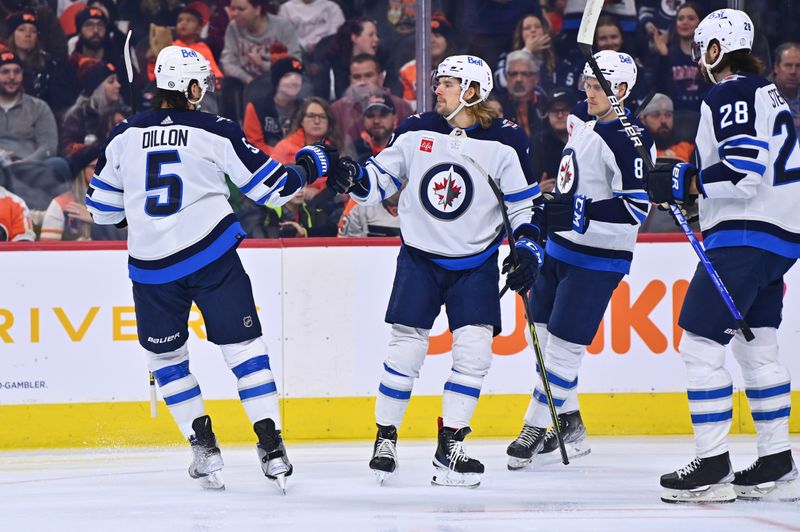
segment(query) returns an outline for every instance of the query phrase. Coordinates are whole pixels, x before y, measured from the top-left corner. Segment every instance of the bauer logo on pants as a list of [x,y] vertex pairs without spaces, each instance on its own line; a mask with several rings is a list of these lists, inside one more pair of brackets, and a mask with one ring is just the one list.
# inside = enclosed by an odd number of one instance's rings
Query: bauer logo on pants
[[421,181],[419,193],[420,199],[425,209],[436,218],[444,220],[453,220],[459,217],[468,209],[474,193],[473,184],[469,174],[465,168],[459,165],[450,163],[443,163],[435,166],[426,172]]

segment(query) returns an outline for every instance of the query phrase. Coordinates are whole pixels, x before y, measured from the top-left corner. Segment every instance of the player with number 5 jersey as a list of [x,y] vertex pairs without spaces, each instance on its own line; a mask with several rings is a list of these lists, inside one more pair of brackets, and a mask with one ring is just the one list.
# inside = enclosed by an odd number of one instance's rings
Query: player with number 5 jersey
[[[784,289],[783,277],[800,256],[800,151],[788,106],[774,84],[760,76],[761,64],[751,53],[754,34],[751,20],[742,10],[722,9],[709,14],[694,31],[694,55],[705,78],[714,85],[704,97],[697,140],[698,167],[686,163],[657,165],[649,175],[648,192],[652,202],[698,203],[700,223],[708,256],[756,338],[747,342],[701,264],[697,268],[681,309],[679,324],[685,331],[678,349],[687,368],[688,396],[696,446],[696,458],[686,466],[660,478],[665,502],[729,502],[738,498],[792,500],[800,499],[788,431],[790,404],[790,375],[779,359],[777,330],[780,324]],[[732,421],[733,394],[732,379],[724,365],[727,344],[741,367],[746,394],[757,433],[758,458],[749,468],[733,473],[726,440]]]
[[178,427],[190,443],[194,457],[188,472],[206,488],[223,489],[222,460],[197,381],[189,369],[187,320],[194,301],[204,316],[208,339],[219,346],[238,383],[239,396],[258,436],[257,452],[264,474],[285,489],[285,478],[293,472],[282,441],[277,392],[248,277],[235,249],[246,235],[229,204],[225,174],[246,195],[258,204],[280,205],[290,200],[304,185],[312,182],[327,169],[313,159],[314,146],[298,152],[298,165],[285,167],[248,143],[239,125],[225,118],[197,111],[206,91],[214,90],[214,82],[208,61],[191,49],[169,46],[160,52],[156,62],[157,91],[152,109],[133,116],[116,126],[107,140],[87,192],[86,204],[96,224],[128,225],[129,275],[132,281],[139,342],[147,352],[150,370]]

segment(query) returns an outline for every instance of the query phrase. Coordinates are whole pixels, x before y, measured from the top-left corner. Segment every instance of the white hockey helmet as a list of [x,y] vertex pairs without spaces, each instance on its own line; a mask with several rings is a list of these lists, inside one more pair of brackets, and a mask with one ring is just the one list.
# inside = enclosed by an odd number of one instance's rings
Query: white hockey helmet
[[[161,89],[183,92],[192,105],[199,104],[206,92],[213,92],[215,84],[214,78],[209,61],[196,51],[191,49],[177,46],[166,46],[158,55],[155,66],[156,86]],[[196,80],[202,92],[199,100],[193,101],[188,91],[191,80]]]
[[[637,80],[637,67],[634,59],[626,53],[609,50],[605,50],[595,53],[593,56],[601,72],[610,85],[613,93],[616,94],[618,88],[621,83],[627,83],[626,91],[620,101],[624,101],[630,94]],[[579,86],[584,91],[584,79],[590,77],[594,79],[595,75],[587,61],[584,68]]]
[[[439,65],[434,75],[433,86],[435,90],[438,77],[451,77],[460,79],[461,92],[459,98],[460,105],[445,119],[450,120],[463,108],[475,105],[487,99],[493,88],[493,77],[491,69],[486,62],[477,56],[467,55],[458,55],[445,58]],[[478,99],[468,103],[464,99],[465,93],[473,82],[477,83],[479,90]]]
[[[715,79],[710,71],[717,66],[722,59],[725,53],[741,50],[751,51],[754,38],[754,31],[752,21],[745,12],[733,9],[720,9],[709,14],[700,22],[694,33],[694,43],[692,51],[692,57],[695,62],[700,62],[707,70],[711,80]],[[721,52],[712,66],[705,63],[705,56],[711,41],[718,41]]]

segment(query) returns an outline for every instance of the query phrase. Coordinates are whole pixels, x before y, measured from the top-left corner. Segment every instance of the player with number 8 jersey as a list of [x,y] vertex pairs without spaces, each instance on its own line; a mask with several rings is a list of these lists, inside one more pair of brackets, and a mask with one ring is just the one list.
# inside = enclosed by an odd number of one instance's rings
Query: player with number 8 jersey
[[197,111],[205,93],[215,88],[208,61],[191,49],[171,46],[161,51],[156,62],[157,91],[152,109],[137,114],[117,125],[107,140],[87,192],[86,204],[96,224],[128,225],[129,275],[132,281],[139,342],[147,352],[151,371],[178,427],[191,444],[194,457],[188,472],[206,488],[223,489],[222,460],[197,381],[190,371],[187,344],[189,311],[194,300],[203,315],[209,340],[220,346],[227,364],[237,378],[239,395],[258,438],[257,451],[264,474],[285,489],[285,477],[293,473],[281,437],[277,392],[249,280],[235,249],[246,235],[230,206],[225,175],[246,195],[258,204],[280,205],[290,200],[304,185],[314,181],[325,167],[301,161],[298,166],[283,166],[247,142],[239,125],[225,118]]
[[[761,64],[751,53],[754,34],[751,20],[742,10],[722,9],[709,14],[694,31],[694,57],[707,81],[714,84],[703,99],[697,142],[698,167],[686,163],[657,165],[649,176],[648,193],[652,202],[691,202],[698,197],[700,223],[707,255],[756,338],[747,342],[700,264],[686,293],[678,323],[685,331],[678,349],[687,368],[688,396],[696,446],[696,458],[686,466],[661,477],[664,502],[729,502],[737,498],[791,500],[800,499],[788,430],[790,406],[790,375],[779,359],[777,329],[780,324],[784,286],[783,277],[800,256],[800,151],[788,106],[773,83],[760,76]],[[741,367],[746,393],[757,433],[758,459],[749,468],[733,473],[726,439],[732,422],[733,392],[732,377],[724,366],[727,344]]]

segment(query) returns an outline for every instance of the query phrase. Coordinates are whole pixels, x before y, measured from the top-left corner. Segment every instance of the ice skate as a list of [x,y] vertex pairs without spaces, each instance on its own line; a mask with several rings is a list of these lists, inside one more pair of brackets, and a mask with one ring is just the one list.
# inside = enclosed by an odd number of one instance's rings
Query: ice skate
[[532,426],[525,424],[522,429],[519,435],[507,448],[508,462],[508,470],[518,470],[526,467],[532,462],[533,458],[543,447],[547,431],[545,428]]
[[661,497],[662,501],[670,503],[720,503],[735,502],[736,496],[733,485],[734,476],[731,465],[728,452],[716,456],[707,458],[696,458],[686,466],[674,472],[663,475],[660,482],[664,490]]
[[397,430],[395,426],[391,425],[388,426],[378,425],[378,429],[372,457],[369,463],[369,467],[373,470],[379,485],[383,485],[385,479],[395,474],[398,467],[397,453],[396,449],[397,435]]
[[746,469],[735,473],[733,482],[733,486],[737,497],[746,500],[756,500],[790,502],[800,500],[800,485],[795,481],[798,477],[798,471],[792,459],[790,449],[782,452],[758,458],[753,464]]
[[274,481],[284,495],[286,492],[286,478],[290,476],[293,471],[293,467],[288,458],[285,447],[282,440],[281,431],[276,429],[274,421],[268,418],[254,423],[254,430],[258,437],[257,450],[262,470],[267,478]]
[[457,430],[446,426],[439,429],[437,450],[433,462],[436,471],[432,479],[433,485],[475,488],[480,485],[481,476],[484,472],[484,465],[477,460],[466,455],[463,446],[464,438],[472,431],[468,426]]
[[191,478],[198,479],[200,484],[204,489],[219,490],[225,489],[222,473],[223,461],[212,428],[210,417],[206,415],[193,420],[192,426],[194,433],[189,439],[193,453],[193,459],[188,471]]
[[[586,437],[587,433],[578,410],[557,415],[569,461],[588,455],[591,451]],[[552,426],[547,432],[543,447],[533,459],[534,465],[546,465],[561,462],[562,459],[555,430]]]

